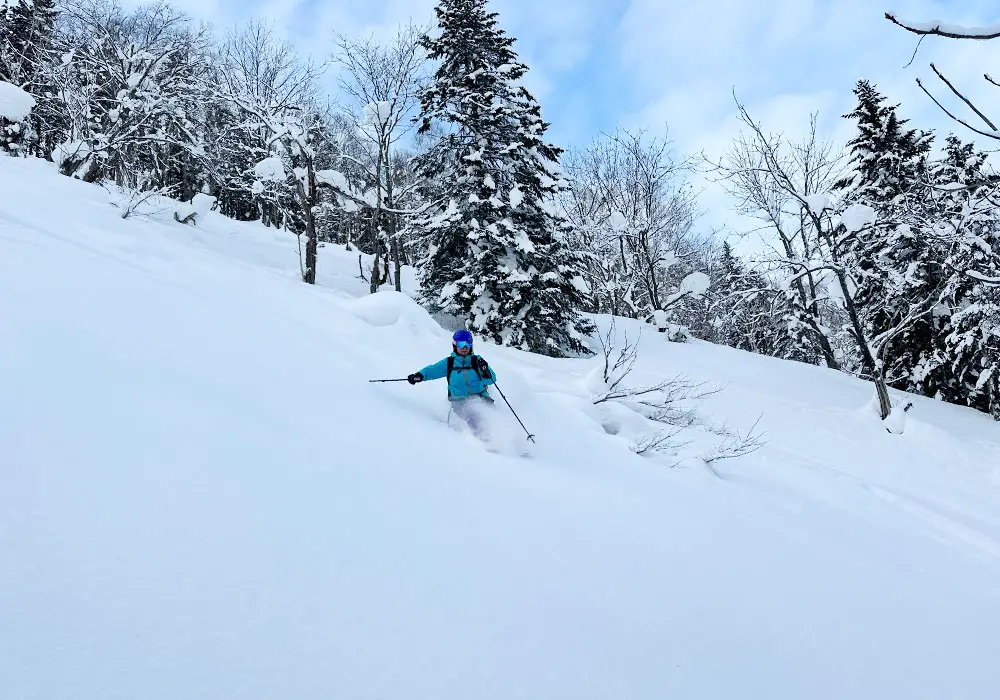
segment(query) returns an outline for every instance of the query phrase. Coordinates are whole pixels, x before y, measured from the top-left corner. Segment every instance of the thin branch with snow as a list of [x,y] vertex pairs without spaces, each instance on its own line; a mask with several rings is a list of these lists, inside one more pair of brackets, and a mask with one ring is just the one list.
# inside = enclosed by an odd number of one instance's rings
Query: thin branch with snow
[[984,27],[968,27],[943,23],[939,21],[927,22],[914,22],[901,20],[893,13],[885,11],[884,15],[886,19],[908,31],[918,35],[929,35],[955,39],[988,40],[1000,38],[1000,23]]
[[767,444],[764,434],[756,432],[762,416],[760,416],[746,433],[731,432],[725,441],[703,458],[706,463],[711,464],[722,460],[739,458],[754,453]]
[[[921,36],[921,40],[927,36],[939,36],[952,39],[985,41],[1000,38],[1000,23],[985,27],[968,27],[946,24],[938,21],[928,22],[912,22],[900,20],[894,13],[886,12],[884,17],[894,24],[910,32]],[[930,66],[934,72],[956,97],[961,100],[989,127],[988,131],[973,126],[944,106],[927,88],[918,77],[916,81],[921,90],[951,119],[978,134],[993,139],[1000,140],[1000,132],[992,121],[967,97],[931,63]],[[999,85],[988,74],[984,74],[986,81],[995,86]]]

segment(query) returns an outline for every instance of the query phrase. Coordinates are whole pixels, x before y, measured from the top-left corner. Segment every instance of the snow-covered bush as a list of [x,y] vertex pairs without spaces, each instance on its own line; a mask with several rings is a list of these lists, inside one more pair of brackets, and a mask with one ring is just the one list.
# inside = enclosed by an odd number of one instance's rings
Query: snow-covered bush
[[187,224],[196,225],[199,220],[204,220],[205,216],[215,207],[217,201],[216,198],[204,193],[198,193],[188,202],[180,202],[175,205],[173,214],[173,218],[178,222]]
[[755,432],[756,426],[742,434],[714,425],[699,414],[698,407],[702,401],[722,391],[703,382],[694,382],[682,375],[659,380],[647,384],[635,383],[633,375],[639,355],[639,339],[630,342],[627,332],[619,345],[616,320],[612,318],[608,331],[599,337],[602,355],[584,381],[594,406],[602,410],[597,414],[606,431],[619,435],[628,426],[630,448],[638,454],[662,456],[675,463],[682,448],[697,442],[695,456],[708,463],[749,454],[763,445],[763,437]]

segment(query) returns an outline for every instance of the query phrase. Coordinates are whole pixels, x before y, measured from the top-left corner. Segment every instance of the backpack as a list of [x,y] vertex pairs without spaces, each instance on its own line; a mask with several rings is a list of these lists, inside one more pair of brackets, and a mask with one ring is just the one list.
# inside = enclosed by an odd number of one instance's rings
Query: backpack
[[[450,390],[450,377],[454,369],[454,362],[455,358],[449,354],[447,361],[446,379],[447,383],[449,396],[451,395]],[[469,356],[472,368],[481,381],[484,378],[479,369],[479,357],[473,354]]]

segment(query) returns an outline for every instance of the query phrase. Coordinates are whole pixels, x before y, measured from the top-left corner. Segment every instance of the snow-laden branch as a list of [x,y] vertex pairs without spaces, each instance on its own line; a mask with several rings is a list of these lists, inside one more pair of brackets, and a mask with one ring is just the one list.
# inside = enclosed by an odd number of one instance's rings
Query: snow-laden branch
[[984,284],[992,286],[1000,286],[1000,277],[990,277],[978,272],[969,270],[966,274],[970,277]]
[[967,27],[959,25],[945,23],[938,20],[927,22],[914,22],[899,19],[894,12],[885,12],[885,18],[893,23],[914,34],[939,36],[956,39],[988,40],[1000,38],[1000,22],[984,27]]
[[[885,12],[885,18],[908,31],[921,36],[939,36],[955,39],[988,40],[1000,38],[1000,22],[984,27],[968,27],[944,23],[937,20],[929,22],[913,22],[900,20],[895,13]],[[927,88],[918,77],[916,81],[921,90],[951,119],[978,134],[990,138],[1000,140],[1000,131],[996,126],[973,101],[964,95],[932,62],[931,65],[932,70],[954,95],[960,99],[970,109],[988,126],[988,131],[973,126],[944,106]],[[985,73],[986,82],[998,87],[998,82]]]

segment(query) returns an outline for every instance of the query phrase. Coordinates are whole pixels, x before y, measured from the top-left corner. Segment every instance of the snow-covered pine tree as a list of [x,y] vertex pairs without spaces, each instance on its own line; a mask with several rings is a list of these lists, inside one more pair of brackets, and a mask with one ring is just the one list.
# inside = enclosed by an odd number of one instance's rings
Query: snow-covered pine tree
[[887,208],[898,202],[901,196],[911,192],[927,169],[926,157],[932,148],[933,134],[903,127],[909,122],[897,114],[898,105],[886,105],[886,98],[869,81],[861,79],[853,91],[858,100],[857,105],[845,118],[856,121],[857,134],[848,143],[851,155],[849,162],[851,171],[835,183],[834,188],[843,192],[845,196],[855,201],[863,199],[873,207]]
[[[940,291],[942,277],[933,244],[910,212],[924,206],[928,160],[933,134],[906,128],[907,121],[897,115],[898,105],[887,105],[885,99],[868,80],[859,80],[854,92],[859,100],[854,110],[844,117],[857,121],[857,133],[850,143],[850,172],[836,183],[834,189],[842,194],[844,204],[871,207],[877,219],[872,225],[860,227],[854,235],[845,236],[845,260],[852,270],[858,288],[853,300],[863,322],[866,338],[858,341],[875,345],[871,349],[878,371],[889,384],[904,389],[909,388],[923,358],[933,352],[934,332],[927,306]],[[864,366],[863,370],[870,374],[876,367]],[[869,365],[869,358],[863,356],[863,364]]]
[[770,283],[763,274],[747,265],[733,250],[728,242],[724,242],[718,260],[712,301],[713,323],[716,329],[715,341],[741,350],[812,364],[820,364],[823,356],[805,319],[809,317],[795,306],[798,298],[792,289],[781,290]]
[[54,0],[8,0],[0,9],[0,79],[19,85],[26,85],[38,72],[39,67],[51,58],[50,53],[55,24],[58,15]]
[[191,32],[188,38],[165,62],[167,71],[175,73],[178,81],[183,87],[176,96],[176,113],[185,117],[162,121],[164,141],[153,168],[156,186],[170,188],[181,201],[189,201],[197,194],[209,187],[207,142],[207,122],[209,97],[207,83],[210,72],[207,59],[211,56],[213,48],[210,37]]
[[582,341],[595,327],[577,311],[586,305],[590,290],[584,280],[582,256],[565,245],[570,226],[554,205],[554,198],[566,184],[556,166],[562,150],[544,141],[547,124],[535,99],[519,82],[527,70],[512,48],[514,41],[498,25],[496,13],[488,11],[486,0],[442,0],[435,9],[440,33],[437,37],[425,36],[421,42],[430,59],[440,62],[431,84],[422,94],[418,131],[425,134],[438,124],[445,132],[415,164],[427,184],[426,197],[433,203],[427,213],[411,222],[411,229],[427,241],[429,253],[421,267],[422,301],[432,310],[464,316],[469,329],[499,343],[553,356],[590,352]]
[[6,4],[0,3],[0,80],[19,86],[36,99],[36,106],[24,124],[13,124],[0,116],[0,149],[22,151],[30,155],[46,156],[54,145],[52,131],[63,120],[58,117],[60,111],[51,96],[51,87],[46,80],[46,67],[53,59],[53,45],[57,15],[54,0],[10,0]]
[[[950,333],[945,337],[946,355],[957,393],[955,403],[960,403],[988,413],[1000,422],[1000,286],[977,284],[965,296],[965,304],[953,314],[950,320]],[[996,277],[1000,278],[1000,266],[992,266],[991,270]]]
[[950,274],[947,286],[947,308],[935,314],[938,332],[936,352],[927,365],[919,390],[946,401],[969,406],[989,413],[1000,421],[1000,287],[984,283],[969,271],[1000,277],[1000,214],[996,208],[1000,198],[1000,176],[987,170],[985,153],[976,151],[974,146],[952,135],[947,138],[943,158],[934,164],[932,175],[936,218],[950,244],[941,248],[942,268]]
[[764,347],[770,324],[769,304],[765,297],[767,285],[760,275],[754,271],[748,270],[742,260],[734,252],[727,240],[722,245],[714,281],[715,290],[712,301],[713,323],[715,330],[715,341],[730,347],[768,355]]

